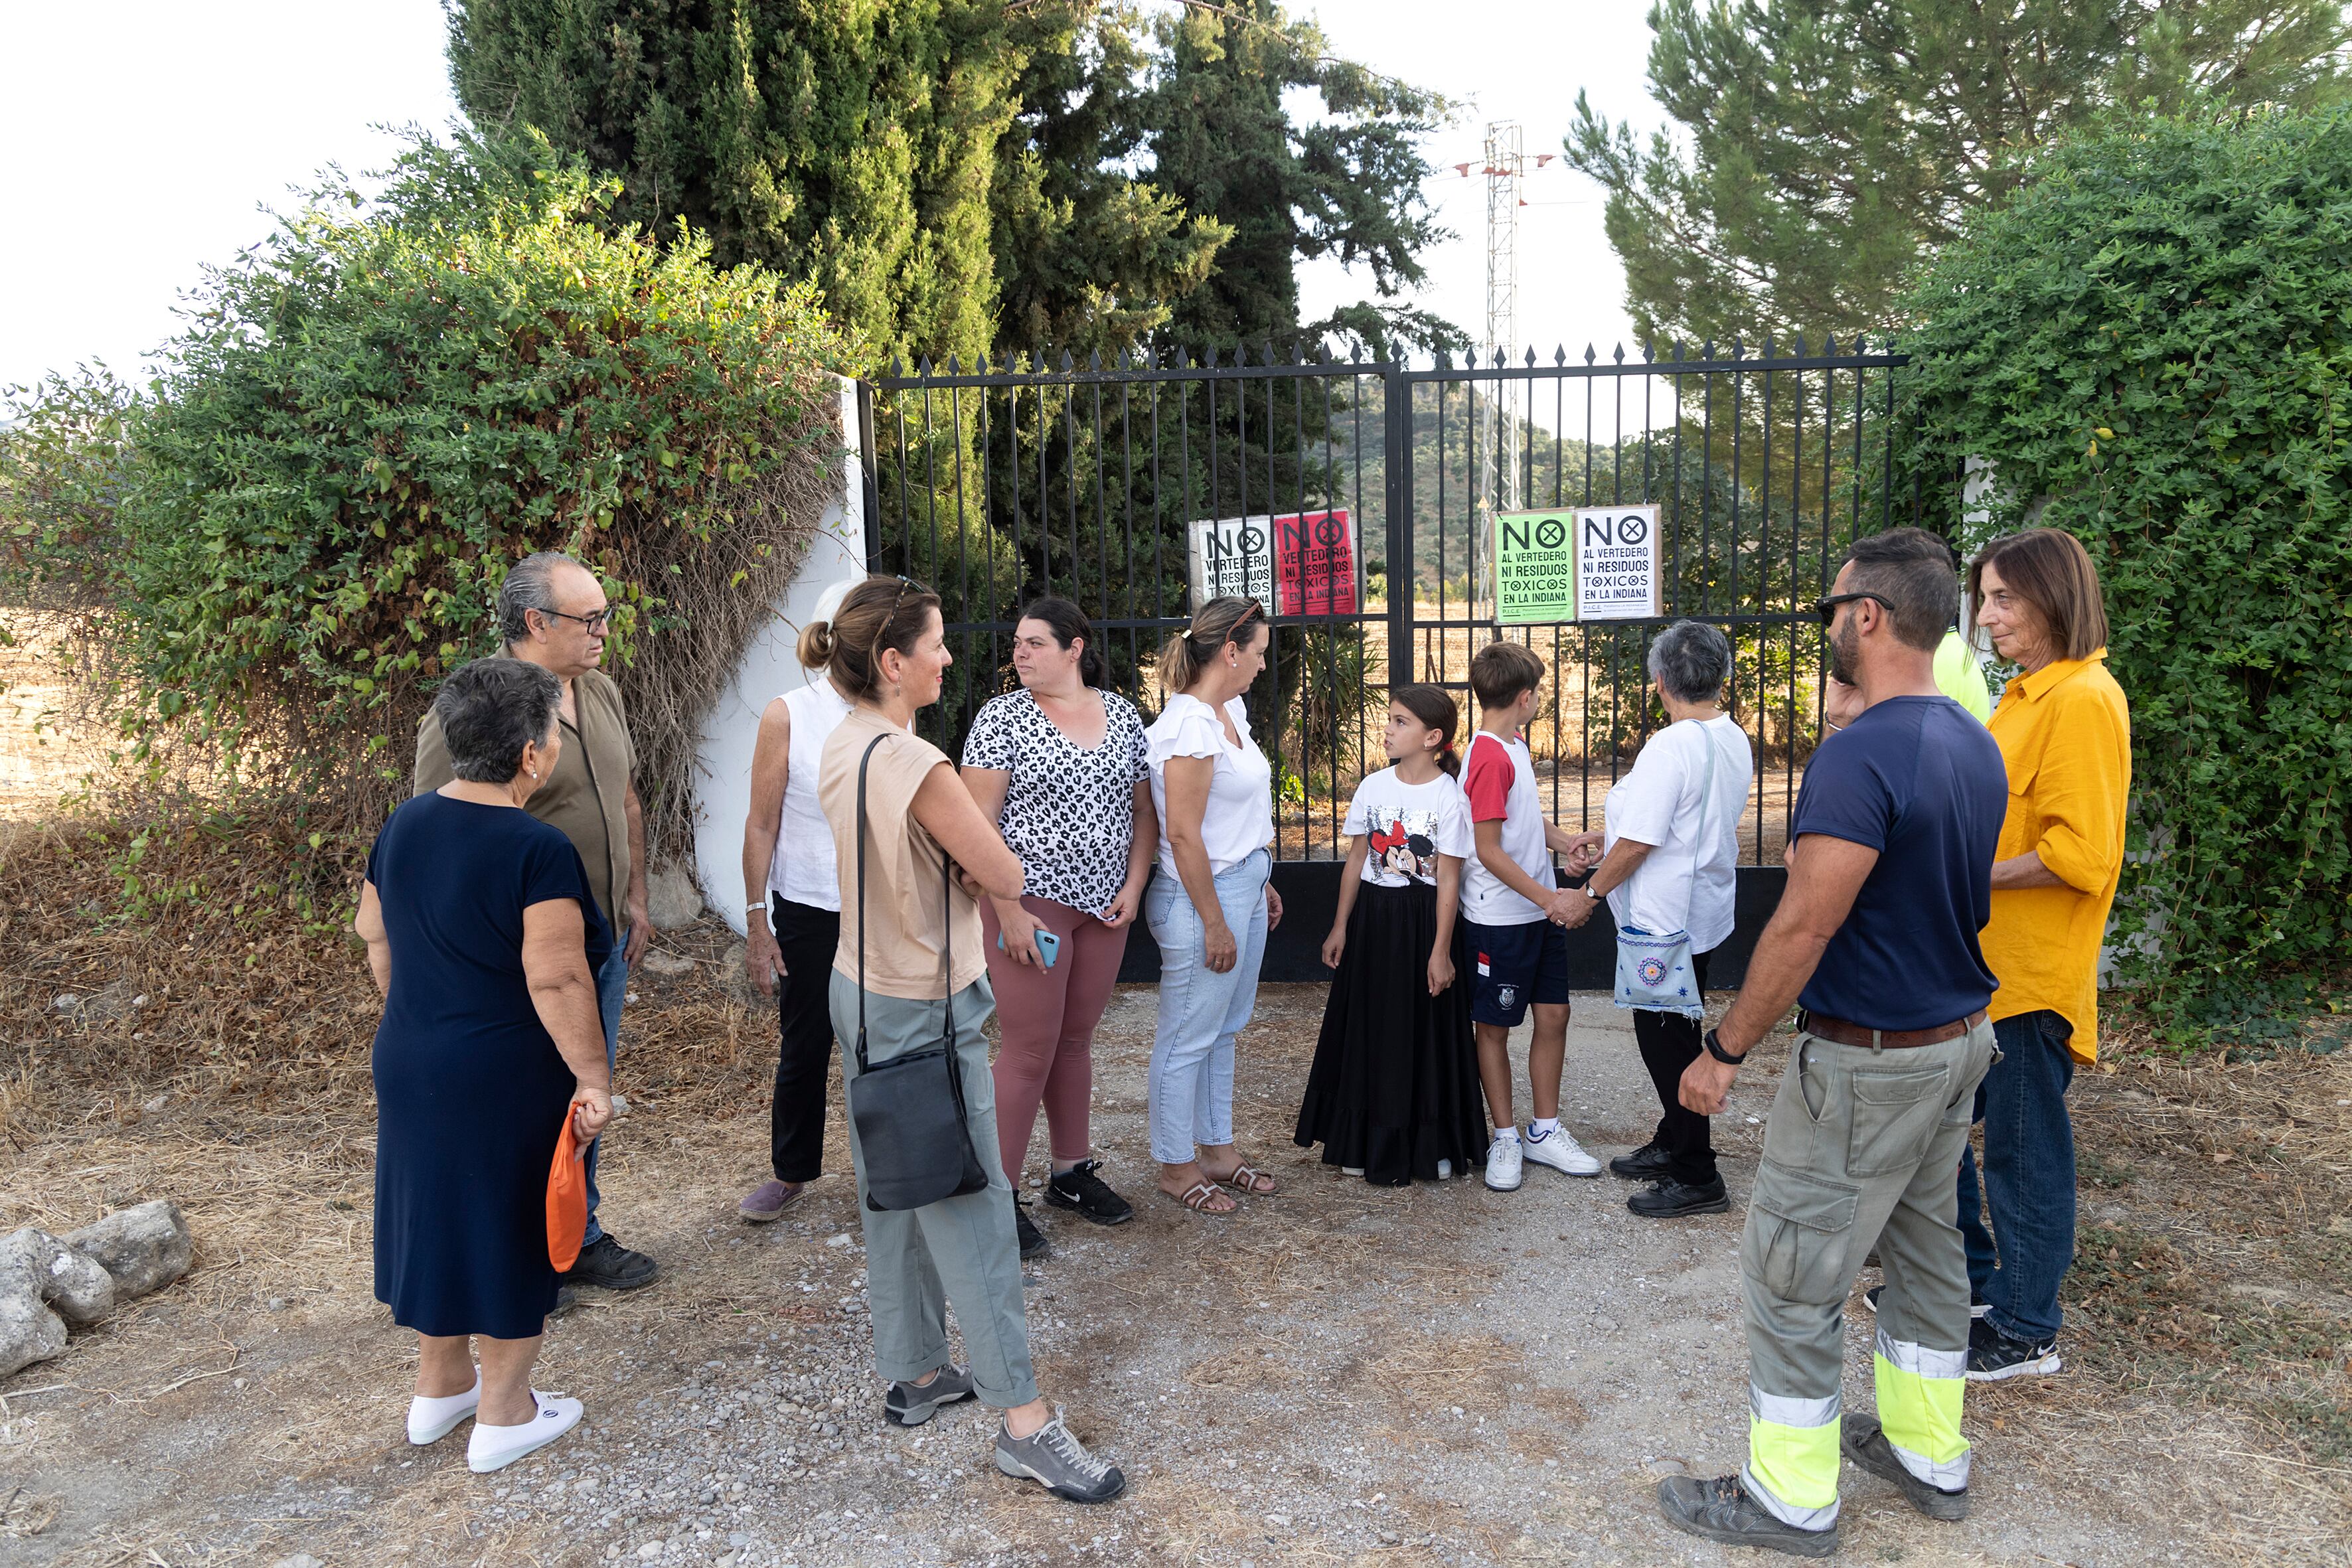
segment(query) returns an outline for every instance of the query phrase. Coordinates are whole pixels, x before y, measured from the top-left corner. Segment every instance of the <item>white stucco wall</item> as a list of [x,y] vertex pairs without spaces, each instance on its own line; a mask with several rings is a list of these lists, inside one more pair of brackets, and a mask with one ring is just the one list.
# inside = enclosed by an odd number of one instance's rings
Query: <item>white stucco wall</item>
[[822,513],[820,530],[790,588],[774,605],[772,616],[752,639],[733,679],[705,720],[697,755],[695,878],[707,901],[739,935],[745,931],[745,903],[761,896],[761,888],[745,894],[741,886],[741,848],[750,793],[750,773],[759,720],[769,700],[817,677],[801,667],[794,652],[799,634],[825,586],[865,569],[864,482],[856,447],[857,417],[855,383],[839,380],[840,424],[847,451],[839,469],[837,492]]

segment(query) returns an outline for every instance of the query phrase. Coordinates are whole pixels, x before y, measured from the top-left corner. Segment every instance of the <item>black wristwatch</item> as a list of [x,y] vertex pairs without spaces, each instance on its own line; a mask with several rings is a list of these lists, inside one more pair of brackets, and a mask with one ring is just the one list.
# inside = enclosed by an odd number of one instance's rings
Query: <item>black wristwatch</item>
[[1733,1056],[1720,1046],[1717,1030],[1710,1028],[1704,1037],[1704,1044],[1708,1054],[1720,1062],[1736,1067],[1743,1065],[1747,1052]]

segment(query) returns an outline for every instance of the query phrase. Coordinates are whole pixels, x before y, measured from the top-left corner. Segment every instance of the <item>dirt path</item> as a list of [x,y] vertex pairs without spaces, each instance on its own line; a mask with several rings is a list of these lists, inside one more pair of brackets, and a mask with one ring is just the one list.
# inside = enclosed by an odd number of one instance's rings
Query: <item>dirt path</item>
[[[1489,1194],[1474,1181],[1382,1191],[1325,1170],[1286,1139],[1322,1000],[1319,988],[1270,988],[1240,1053],[1239,1138],[1285,1180],[1284,1194],[1207,1224],[1149,1195],[1142,1107],[1152,995],[1122,993],[1101,1031],[1097,1142],[1139,1218],[1114,1231],[1049,1217],[1056,1255],[1031,1271],[1031,1321],[1042,1381],[1088,1439],[1129,1469],[1129,1496],[1096,1511],[1066,1508],[987,1468],[987,1418],[966,1406],[912,1434],[878,1422],[850,1184],[830,1175],[792,1221],[759,1230],[732,1218],[733,1199],[764,1173],[763,1031],[733,1010],[695,1074],[639,1082],[604,1177],[613,1228],[667,1266],[655,1289],[593,1299],[552,1327],[542,1382],[588,1403],[581,1433],[495,1479],[467,1474],[461,1437],[417,1452],[400,1435],[413,1350],[370,1297],[371,1126],[364,1097],[300,1114],[199,1101],[95,1106],[5,1156],[0,1226],[71,1224],[141,1194],[178,1195],[201,1237],[197,1271],[0,1386],[0,1561],[12,1564],[270,1563],[299,1552],[336,1563],[1748,1563],[1664,1530],[1649,1499],[1659,1475],[1727,1470],[1744,1456],[1745,1367],[1734,1263],[1740,1212],[1661,1227],[1629,1215],[1615,1179],[1575,1183],[1533,1168],[1519,1194]],[[1968,1426],[1979,1455],[1974,1518],[1949,1527],[1915,1518],[1884,1485],[1849,1470],[1844,1557],[1858,1563],[2349,1561],[2347,1470],[2293,1457],[2275,1426],[2223,1403],[2200,1403],[2095,1351],[2087,1371],[1971,1394]],[[1640,1142],[1655,1110],[1621,1014],[1585,998],[1571,1044],[1570,1126],[1604,1151]],[[1734,1196],[1742,1211],[1781,1047],[1770,1045],[1721,1121]],[[2085,1227],[2175,1225],[2184,1198],[2153,1170],[2089,1198]],[[2099,1074],[2083,1082],[2086,1121],[2176,1105],[2161,1093]],[[1850,1402],[1869,1408],[1867,1313],[1849,1304]],[[711,989],[707,974],[646,984],[635,1021]],[[837,1104],[828,1170],[846,1168]]]

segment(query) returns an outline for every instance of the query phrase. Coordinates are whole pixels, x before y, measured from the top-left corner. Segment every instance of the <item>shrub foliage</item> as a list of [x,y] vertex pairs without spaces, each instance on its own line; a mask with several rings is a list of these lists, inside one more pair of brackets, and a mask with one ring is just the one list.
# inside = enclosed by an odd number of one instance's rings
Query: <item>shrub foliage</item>
[[571,549],[599,573],[617,611],[606,664],[630,699],[659,842],[684,840],[694,726],[803,552],[843,443],[827,370],[842,354],[810,291],[751,268],[716,271],[700,237],[682,230],[662,245],[609,217],[617,185],[565,165],[544,148],[423,142],[402,159],[379,196],[339,179],[317,193],[268,242],[212,276],[151,394],[105,411],[56,385],[28,406],[5,491],[20,574],[81,584],[124,731],[150,754],[166,738],[198,738],[250,782],[290,787],[365,823],[403,790],[415,726],[441,674],[496,647],[491,599],[509,564],[537,548]]
[[1979,216],[1937,260],[1913,305],[1925,326],[1910,342],[1927,468],[1950,475],[1971,455],[1994,464],[1989,511],[1962,524],[1969,542],[2032,521],[2067,529],[2083,540],[2101,570],[2113,630],[2110,667],[2133,705],[2135,803],[2122,910],[2143,963],[2201,990],[2239,985],[2252,968],[2340,963],[2352,948],[2352,866],[2345,817],[2352,800],[2352,503],[2346,466],[2352,416],[2352,120],[2337,113],[2114,119],[2033,160],[2013,204]]

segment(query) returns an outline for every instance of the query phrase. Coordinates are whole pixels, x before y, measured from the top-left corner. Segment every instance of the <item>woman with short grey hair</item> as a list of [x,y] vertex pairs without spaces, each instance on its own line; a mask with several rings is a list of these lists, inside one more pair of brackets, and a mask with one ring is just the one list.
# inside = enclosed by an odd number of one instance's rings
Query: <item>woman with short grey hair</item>
[[534,819],[523,805],[552,773],[562,744],[559,678],[530,661],[494,657],[451,674],[433,705],[455,778],[395,809],[373,847],[354,923],[385,1005],[372,1053],[378,1124],[373,1247],[376,1296],[419,1338],[419,1370],[407,1423],[410,1442],[425,1447],[473,1417],[467,1463],[476,1473],[495,1470],[558,1438],[582,1418],[580,1401],[538,1394],[529,1379],[559,1287],[545,1220],[548,1176],[567,1116],[583,1150],[611,1118],[610,1080],[593,973],[613,945],[579,855],[562,830]]
[[[1753,759],[1746,735],[1723,709],[1723,692],[1733,673],[1732,647],[1721,629],[1685,619],[1660,632],[1648,651],[1646,668],[1670,721],[1645,743],[1633,768],[1605,798],[1605,856],[1584,886],[1586,900],[1569,924],[1580,925],[1604,894],[1617,925],[1652,937],[1687,931],[1698,1003],[1703,1003],[1709,955],[1733,931],[1738,825],[1748,797]],[[1729,1201],[1717,1168],[1707,1119],[1681,1106],[1680,1077],[1701,1050],[1703,1019],[1643,1007],[1634,1010],[1635,1036],[1662,1104],[1662,1117],[1649,1143],[1610,1163],[1613,1173],[1652,1184],[1627,1200],[1633,1213],[1660,1218],[1727,1210]]]

